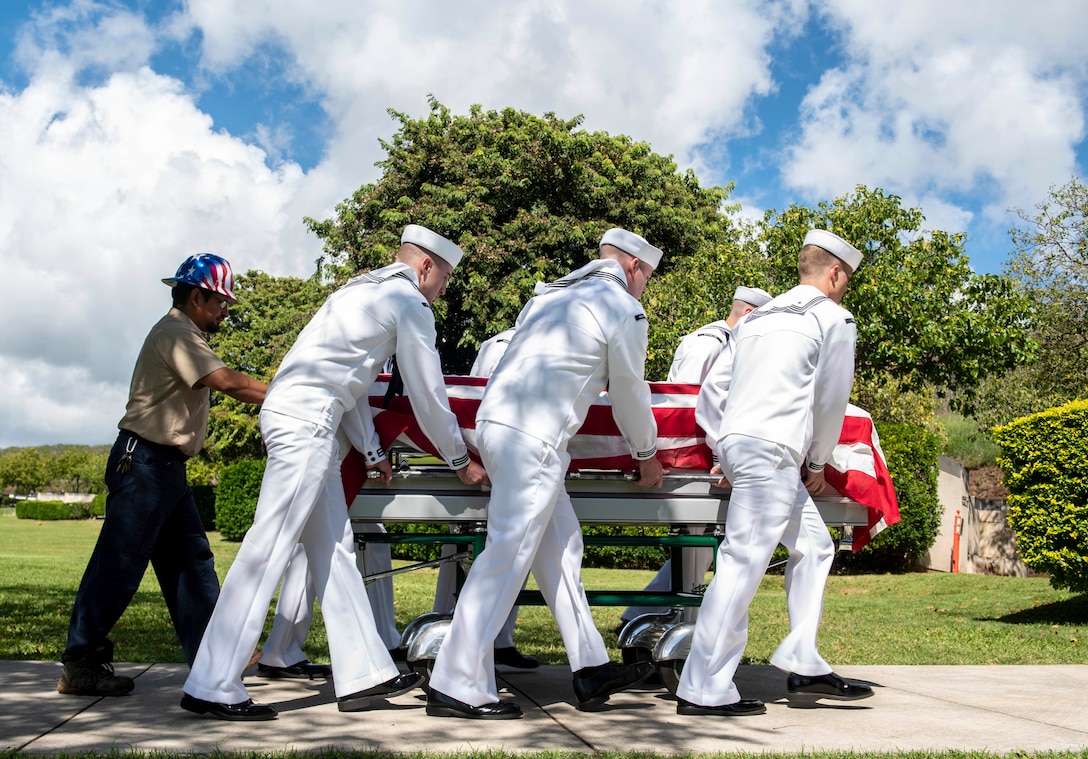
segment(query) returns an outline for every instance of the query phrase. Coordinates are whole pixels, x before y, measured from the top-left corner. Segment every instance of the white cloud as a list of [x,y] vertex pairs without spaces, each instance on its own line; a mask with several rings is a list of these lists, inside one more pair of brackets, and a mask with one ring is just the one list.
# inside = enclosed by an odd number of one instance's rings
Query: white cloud
[[107,381],[95,381],[85,366],[60,366],[51,361],[35,359],[16,359],[0,356],[0,374],[4,379],[4,393],[0,394],[0,417],[6,421],[0,429],[0,447],[53,444],[60,442],[74,444],[100,444],[112,441],[112,432],[124,411],[129,386]]
[[33,13],[35,23],[22,26],[18,33],[15,58],[27,70],[45,69],[62,57],[64,64],[76,70],[107,71],[130,70],[144,64],[154,49],[154,35],[141,16],[129,11],[116,8],[104,15],[101,4],[92,0],[75,0],[67,5],[50,5]]
[[713,136],[729,133],[743,125],[746,102],[773,89],[766,48],[776,31],[797,25],[777,4],[758,2],[722,4],[704,0],[675,4],[636,2],[619,7],[610,2],[576,0],[499,4],[481,2],[450,4],[412,0],[395,4],[346,2],[314,3],[196,0],[188,5],[189,20],[203,31],[205,65],[219,72],[244,64],[259,38],[274,39],[291,52],[304,78],[325,94],[324,104],[339,129],[330,153],[338,158],[350,151],[358,157],[353,167],[367,172],[360,179],[373,178],[372,162],[380,157],[376,136],[388,136],[392,128],[386,107],[422,116],[430,93],[458,113],[479,102],[486,108],[517,107],[536,113],[552,111],[563,117],[586,114],[585,127],[630,135],[650,142],[656,151],[674,154],[682,166],[699,165],[696,147]]
[[[120,416],[135,355],[150,325],[169,308],[169,290],[157,280],[170,275],[187,255],[209,249],[224,254],[240,269],[258,268],[285,273],[300,273],[299,250],[305,243],[316,257],[317,241],[305,240],[299,213],[287,213],[302,173],[292,163],[270,171],[261,150],[213,129],[210,117],[197,109],[179,81],[158,75],[132,59],[97,85],[81,86],[73,60],[85,58],[83,49],[67,57],[56,50],[31,55],[23,53],[36,62],[25,90],[0,94],[0,265],[5,273],[5,295],[0,301],[0,341],[5,381],[4,424],[0,430],[0,446],[29,442],[105,442]],[[95,441],[86,439],[87,427],[98,425]],[[49,437],[67,428],[71,436]],[[81,32],[78,39],[97,40]]]
[[920,196],[908,195],[903,197],[903,202],[906,207],[923,209],[925,216],[922,226],[922,230],[941,230],[953,232],[962,231],[968,229],[974,217],[972,212],[935,194],[924,194]]
[[849,59],[840,67],[826,71],[801,105],[802,134],[787,151],[782,171],[786,182],[811,198],[822,199],[851,191],[858,183],[881,188],[908,198],[926,198],[928,219],[971,221],[973,215],[962,200],[969,195],[990,222],[1000,222],[1010,205],[1030,206],[1044,197],[1048,187],[1076,172],[1076,147],[1085,137],[1083,98],[1086,72],[1082,38],[1070,31],[1088,26],[1088,7],[1081,3],[957,2],[870,3],[859,0],[831,0],[823,5],[829,20],[843,31],[842,47]]

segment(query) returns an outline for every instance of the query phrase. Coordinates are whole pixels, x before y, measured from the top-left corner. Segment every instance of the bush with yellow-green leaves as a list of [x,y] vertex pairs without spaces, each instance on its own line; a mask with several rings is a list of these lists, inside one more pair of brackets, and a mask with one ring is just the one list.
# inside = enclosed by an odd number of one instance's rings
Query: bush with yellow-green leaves
[[994,429],[994,440],[1003,447],[998,462],[1005,474],[1005,484],[1008,490],[1008,524],[1016,533],[1019,553],[1025,564],[1036,571],[1050,573],[1052,587],[1080,592],[1088,592],[1088,400],[1081,400],[1018,419]]

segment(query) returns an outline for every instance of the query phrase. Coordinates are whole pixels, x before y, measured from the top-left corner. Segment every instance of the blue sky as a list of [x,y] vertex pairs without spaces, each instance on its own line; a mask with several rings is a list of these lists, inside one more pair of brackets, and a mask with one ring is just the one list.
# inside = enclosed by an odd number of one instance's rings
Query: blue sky
[[910,4],[888,0],[528,0],[522,3],[352,0],[50,0],[5,0],[0,5],[0,258],[8,275],[8,296],[0,301],[0,368],[8,386],[0,405],[0,446],[108,441],[123,408],[131,366],[143,336],[167,303],[154,284],[188,254],[211,249],[228,257],[239,271],[257,267],[276,275],[308,275],[321,248],[300,220],[325,217],[361,184],[376,179],[381,140],[393,134],[386,108],[424,116],[430,94],[458,113],[474,104],[584,117],[584,128],[631,135],[697,172],[704,185],[732,182],[745,215],[834,199],[861,184],[882,188],[925,212],[927,228],[964,233],[975,270],[998,273],[1009,253],[1010,207],[1033,208],[1055,186],[1084,173],[1088,63],[1081,32],[1088,27],[1088,5],[1077,0],[913,0]]

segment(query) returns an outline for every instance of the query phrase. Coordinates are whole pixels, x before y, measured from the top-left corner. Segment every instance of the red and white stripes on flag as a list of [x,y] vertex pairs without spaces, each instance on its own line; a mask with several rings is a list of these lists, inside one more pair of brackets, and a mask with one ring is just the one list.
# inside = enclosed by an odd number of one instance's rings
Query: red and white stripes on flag
[[[869,524],[866,530],[855,530],[853,550],[858,551],[882,529],[899,521],[898,504],[871,417],[860,408],[850,405],[840,441],[827,468],[826,480],[846,497],[869,508]],[[658,427],[658,455],[665,468],[708,471],[711,466],[712,452],[705,443],[705,435],[695,422],[695,407],[699,386],[670,383],[650,383],[652,408]],[[572,470],[587,469],[636,470],[637,465],[612,416],[610,403],[606,392],[593,404],[582,427],[568,444]],[[383,448],[398,444],[437,456],[437,450],[416,423],[408,397],[402,396],[391,397],[388,408],[384,408],[389,375],[381,375],[371,388],[369,401],[375,412],[375,423]],[[446,378],[447,395],[472,457],[478,461],[475,431],[475,417],[487,380],[483,378],[452,376]],[[354,450],[344,462],[343,473],[349,497],[362,485],[364,465],[361,454]]]
[[858,552],[881,531],[900,520],[897,498],[871,414],[849,403],[839,441],[825,470],[825,477],[828,483],[846,497],[868,507],[868,523],[865,531],[855,528],[853,534],[853,551]]

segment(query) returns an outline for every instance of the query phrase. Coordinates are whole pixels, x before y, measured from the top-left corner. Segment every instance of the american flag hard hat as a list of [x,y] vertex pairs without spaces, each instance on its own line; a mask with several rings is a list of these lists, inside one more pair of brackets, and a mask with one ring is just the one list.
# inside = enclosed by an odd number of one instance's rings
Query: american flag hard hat
[[213,253],[203,253],[195,256],[190,256],[181,264],[173,277],[162,279],[164,283],[172,286],[179,283],[188,284],[223,296],[235,303],[233,274],[230,264],[223,258]]

